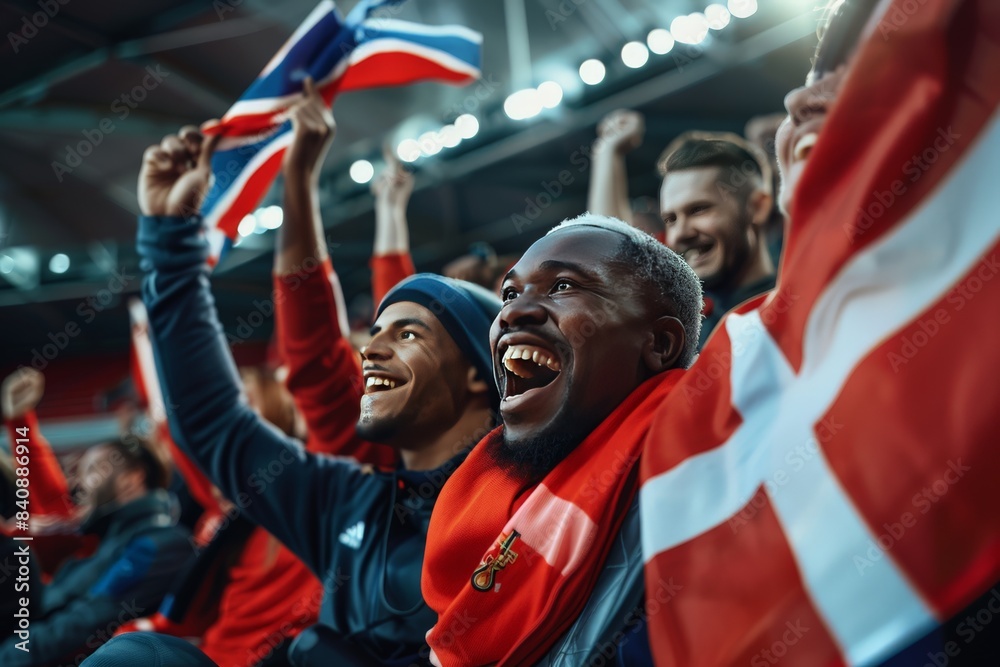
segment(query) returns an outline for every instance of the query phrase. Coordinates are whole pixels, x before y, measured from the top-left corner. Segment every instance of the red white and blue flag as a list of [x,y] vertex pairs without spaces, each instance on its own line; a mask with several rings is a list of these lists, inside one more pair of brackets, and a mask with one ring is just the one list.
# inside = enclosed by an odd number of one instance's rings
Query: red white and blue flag
[[141,404],[145,405],[153,422],[159,424],[166,422],[166,411],[158,376],[155,365],[148,327],[148,316],[143,302],[137,298],[131,298],[128,303],[130,317],[132,346],[130,360],[132,379]]
[[[995,500],[1000,483],[1000,347],[994,339],[1000,325],[1000,202],[995,175],[1000,172],[1000,4],[993,0],[894,0],[880,4],[797,186],[777,288],[726,316],[684,378],[660,407],[643,452],[641,502],[650,640],[657,664],[672,665],[871,665],[892,657],[974,602],[1000,580],[1000,519]],[[921,654],[912,664],[944,664],[978,638],[961,627],[946,653]]]
[[250,87],[218,123],[202,128],[205,133],[224,135],[212,157],[213,184],[202,206],[215,262],[235,239],[239,222],[260,203],[280,169],[283,155],[291,140],[291,123],[285,112],[301,98],[304,78],[311,77],[328,105],[339,92],[438,80],[462,85],[480,77],[482,35],[461,26],[426,26],[387,17],[404,0],[363,0],[343,19],[331,0],[323,0],[270,61]]

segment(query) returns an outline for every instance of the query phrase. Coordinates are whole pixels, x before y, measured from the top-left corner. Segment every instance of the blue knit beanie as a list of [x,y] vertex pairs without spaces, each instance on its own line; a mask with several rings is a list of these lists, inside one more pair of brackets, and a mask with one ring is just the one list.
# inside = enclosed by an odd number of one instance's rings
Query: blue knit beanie
[[489,336],[490,328],[501,307],[501,301],[497,296],[480,286],[466,281],[453,279],[430,273],[421,273],[403,280],[389,291],[378,306],[376,318],[391,304],[401,302],[413,302],[426,308],[434,314],[489,387],[491,405],[495,413],[499,407],[499,392],[495,382]]

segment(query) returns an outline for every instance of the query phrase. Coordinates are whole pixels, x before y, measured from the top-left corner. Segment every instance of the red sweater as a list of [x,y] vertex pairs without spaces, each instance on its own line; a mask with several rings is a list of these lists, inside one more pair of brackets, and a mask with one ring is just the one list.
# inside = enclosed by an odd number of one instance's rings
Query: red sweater
[[411,256],[407,253],[389,253],[389,254],[373,256],[370,261],[370,267],[372,271],[372,288],[373,302],[376,308],[391,288],[404,279],[416,273]]
[[[28,447],[27,453],[30,485],[27,509],[29,514],[30,531],[34,538],[32,548],[44,575],[50,575],[70,556],[85,556],[92,552],[96,545],[96,540],[78,535],[74,532],[79,519],[77,509],[72,501],[65,475],[47,440],[42,436],[35,411],[29,411],[24,415],[7,421],[8,438],[16,461],[22,456],[17,448],[20,444]],[[14,532],[3,529],[8,535]]]
[[354,427],[360,415],[360,400],[364,389],[359,357],[347,339],[348,325],[335,274],[328,259],[317,269],[274,278],[274,293],[277,334],[280,349],[288,369],[286,384],[306,422],[309,450],[354,458],[383,468],[394,468],[398,459],[396,452],[387,446],[367,442],[358,437]]

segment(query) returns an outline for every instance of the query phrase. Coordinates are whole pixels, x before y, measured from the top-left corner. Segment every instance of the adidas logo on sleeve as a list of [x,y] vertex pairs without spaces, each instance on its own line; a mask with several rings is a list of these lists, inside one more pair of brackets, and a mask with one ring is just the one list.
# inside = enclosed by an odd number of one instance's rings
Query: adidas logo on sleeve
[[359,521],[354,525],[349,527],[339,535],[339,542],[352,549],[359,549],[364,535],[365,525],[363,521]]

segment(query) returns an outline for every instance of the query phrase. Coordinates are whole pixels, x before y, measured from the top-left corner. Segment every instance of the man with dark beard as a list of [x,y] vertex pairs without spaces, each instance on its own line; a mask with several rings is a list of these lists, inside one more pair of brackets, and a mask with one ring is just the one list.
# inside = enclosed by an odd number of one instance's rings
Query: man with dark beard
[[660,192],[661,215],[666,225],[666,245],[682,255],[704,284],[706,305],[699,348],[704,343],[724,313],[743,302],[773,288],[775,284],[775,267],[768,250],[766,228],[773,206],[770,169],[767,159],[760,151],[734,134],[693,132],[681,135],[669,145],[661,157],[658,166],[663,180]]
[[[62,562],[47,584],[41,586],[32,567],[32,578],[20,577],[14,593],[22,606],[31,599],[30,628],[19,621],[17,634],[6,636],[0,644],[0,664],[12,667],[76,664],[105,642],[122,623],[155,610],[169,591],[172,581],[193,557],[187,530],[176,524],[173,514],[174,502],[166,490],[170,472],[162,454],[149,443],[130,435],[88,448],[77,465],[75,500],[84,519],[79,533],[97,538],[97,547],[90,553],[81,550]],[[17,426],[12,443],[17,467],[30,470],[30,479],[34,480],[27,508],[67,506],[73,512],[72,503],[52,495],[55,487],[64,482],[58,463],[39,433],[33,410],[42,396],[43,376],[32,368],[16,371],[2,385],[3,418]],[[27,574],[32,543],[21,540],[5,564],[13,567],[8,580],[15,582],[14,573]],[[19,526],[15,539],[26,538]]]
[[[504,304],[491,329],[491,346],[504,426],[493,431],[475,448],[443,490],[430,521],[422,584],[425,599],[440,617],[428,636],[433,662],[442,665],[537,664],[581,614],[603,572],[609,554],[615,546],[637,553],[638,545],[616,541],[637,490],[637,460],[653,409],[670,391],[695,356],[701,309],[700,281],[681,258],[648,235],[617,220],[588,214],[558,226],[530,247],[505,278],[501,292]],[[622,590],[612,590],[605,597],[621,597]]]

